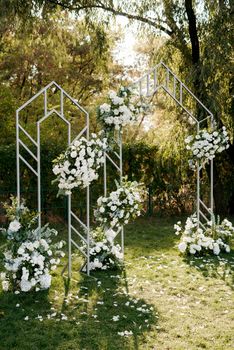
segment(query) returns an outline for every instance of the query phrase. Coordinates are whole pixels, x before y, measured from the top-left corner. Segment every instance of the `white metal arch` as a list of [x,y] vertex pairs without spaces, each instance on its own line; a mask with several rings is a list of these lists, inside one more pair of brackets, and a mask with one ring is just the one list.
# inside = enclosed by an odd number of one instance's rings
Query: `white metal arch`
[[[41,159],[40,155],[41,149],[41,124],[53,114],[54,114],[64,122],[67,124],[67,144],[70,145],[73,140],[71,140],[71,124],[64,114],[64,98],[69,99],[77,109],[84,114],[86,123],[81,132],[74,138],[77,139],[84,135],[89,140],[89,113],[73,99],[64,89],[59,86],[56,82],[53,81],[45,87],[20,107],[16,112],[16,152],[17,174],[17,196],[20,203],[21,195],[20,166],[21,162],[23,162],[37,178],[37,199],[38,221],[38,227],[41,228]],[[71,252],[73,244],[87,258],[87,273],[89,274],[90,270],[89,253],[89,242],[90,220],[90,205],[89,200],[90,194],[88,185],[86,192],[86,223],[82,222],[75,214],[72,209],[71,195],[68,196],[68,274],[71,278],[72,265]],[[43,98],[43,115],[36,123],[36,140],[23,127],[20,122],[20,112],[22,111],[41,95]],[[55,109],[48,110],[48,90],[54,87],[60,92],[60,101],[59,110]],[[21,155],[21,146],[36,162],[36,167],[31,166],[27,160]],[[36,147],[36,154],[24,143],[20,136],[20,131]],[[86,247],[86,252],[77,244],[73,238],[74,234],[78,235],[83,241]],[[81,225],[85,232],[86,236],[81,235],[76,228],[72,224],[72,220]]]
[[[160,89],[164,90],[189,116],[194,122],[197,134],[200,131],[202,123],[206,121],[210,123],[211,128],[214,128],[214,116],[207,108],[188,88],[163,62],[161,62],[150,70],[142,77],[133,83],[133,87],[138,91],[139,95],[148,97],[152,96]],[[200,185],[202,165],[197,161],[197,175],[196,214],[198,219],[198,226],[204,228],[204,220],[205,224],[209,221],[213,222],[214,218],[213,213],[214,206],[213,191],[213,186],[214,182],[213,177],[213,159],[210,162],[210,204],[208,209],[207,205],[201,200],[201,192]],[[183,98],[185,93],[189,95],[192,100],[203,110],[205,116],[202,120],[198,120],[194,115],[194,111],[187,106],[186,105]]]

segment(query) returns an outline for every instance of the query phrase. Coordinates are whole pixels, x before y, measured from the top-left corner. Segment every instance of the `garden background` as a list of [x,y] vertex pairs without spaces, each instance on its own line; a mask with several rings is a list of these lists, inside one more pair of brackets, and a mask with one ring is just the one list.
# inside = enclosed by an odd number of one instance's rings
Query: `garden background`
[[[56,349],[109,350],[125,349],[198,350],[202,349],[233,350],[233,278],[234,260],[233,251],[227,255],[183,258],[176,248],[178,240],[173,231],[173,223],[193,212],[196,192],[196,178],[188,163],[189,155],[185,150],[184,138],[193,131],[185,113],[164,93],[159,93],[153,99],[154,111],[151,117],[146,116],[136,125],[124,133],[123,160],[124,173],[130,179],[144,182],[148,190],[148,196],[145,203],[145,217],[126,227],[125,256],[125,268],[121,273],[109,272],[95,273],[96,281],[78,273],[81,263],[80,257],[74,257],[74,279],[70,285],[60,275],[63,265],[58,272],[53,272],[53,282],[50,290],[30,295],[0,294],[0,350]],[[230,148],[215,158],[214,166],[215,180],[214,188],[215,202],[215,211],[223,217],[234,218],[234,176],[233,169],[234,157],[233,134],[234,123],[233,34],[233,2],[221,0],[211,1],[172,1],[168,0],[118,1],[15,0],[0,0],[0,202],[7,200],[11,194],[16,194],[15,110],[42,88],[53,80],[59,84],[86,109],[90,112],[91,130],[95,132],[99,130],[96,118],[96,107],[104,102],[109,90],[116,90],[123,84],[129,85],[135,79],[162,60],[194,93],[214,115],[219,127],[226,126],[230,139]],[[64,130],[62,124],[52,119],[47,125],[42,138],[43,208],[46,218],[60,231],[60,237],[67,239],[63,224],[66,217],[66,200],[57,198],[57,186],[52,184],[52,161],[65,147]],[[135,48],[135,59],[130,65],[120,59],[123,36],[132,29],[136,38]],[[23,167],[21,177],[24,181],[24,196],[31,207],[35,207],[36,182]],[[92,206],[103,188],[101,173],[100,178],[92,188]],[[121,14],[131,22],[137,20],[133,26],[122,28],[115,16]],[[75,194],[81,217],[85,211],[82,191]],[[202,188],[205,197],[209,181],[207,168],[203,171]],[[30,119],[32,111],[28,110],[22,122],[28,131],[31,127]],[[70,119],[74,126],[80,127],[71,109]],[[40,114],[41,104],[33,106],[36,119]],[[5,222],[4,211],[0,205],[0,220],[2,226]],[[116,174],[112,172],[107,182],[112,185]],[[121,335],[125,330],[133,332],[133,336]],[[5,243],[1,236],[0,242],[2,255]]]

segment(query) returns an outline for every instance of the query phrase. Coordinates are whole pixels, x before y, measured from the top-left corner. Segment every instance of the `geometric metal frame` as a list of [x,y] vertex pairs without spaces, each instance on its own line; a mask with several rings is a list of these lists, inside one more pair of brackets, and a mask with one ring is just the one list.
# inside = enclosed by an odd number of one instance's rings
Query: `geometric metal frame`
[[[20,107],[16,112],[16,152],[17,174],[17,196],[20,203],[21,192],[20,171],[20,162],[23,162],[37,178],[38,227],[41,228],[41,177],[40,140],[41,124],[54,113],[67,124],[67,144],[69,145],[75,140],[71,140],[71,124],[64,114],[64,97],[68,98],[86,117],[86,124],[79,134],[74,138],[77,139],[84,135],[89,141],[89,113],[83,108],[63,89],[55,82],[53,81],[40,91]],[[131,85],[136,88],[139,95],[149,97],[154,95],[159,89],[163,89],[193,120],[196,126],[196,131],[199,132],[201,123],[210,120],[211,128],[214,128],[214,119],[213,115],[205,106],[186,86],[164,63],[160,63]],[[68,276],[71,277],[72,267],[72,245],[76,247],[86,258],[86,271],[89,276],[90,272],[90,189],[87,185],[86,192],[86,224],[73,212],[72,207],[71,195],[68,195]],[[36,140],[24,129],[20,123],[19,116],[21,111],[41,95],[43,95],[44,103],[44,115],[36,122],[37,136]],[[213,221],[213,208],[214,204],[213,197],[213,160],[211,160],[210,172],[210,208],[207,207],[201,198],[200,185],[202,164],[197,163],[197,189],[196,212],[198,220],[198,226],[204,228],[203,219],[206,221]],[[117,152],[114,151],[115,159],[107,151],[104,156],[104,196],[107,196],[108,191],[107,184],[107,162],[109,162],[116,168],[121,184],[123,173],[122,136],[121,131],[116,133],[114,140],[117,146]],[[183,102],[183,93],[184,89],[208,115],[200,121],[195,117],[191,111],[187,109]],[[47,90],[54,86],[60,91],[60,110],[54,109],[48,110]],[[20,137],[20,131],[36,146],[37,152],[36,156],[23,141]],[[36,169],[33,168],[22,155],[20,151],[21,146],[37,163]],[[83,241],[86,248],[86,252],[77,244],[73,238],[74,234],[79,236]],[[85,237],[72,225],[72,219],[81,225],[86,233]],[[118,231],[121,235],[121,244],[122,252],[124,255],[124,231],[122,226]],[[158,84],[158,70],[163,71],[164,78],[162,83]],[[171,79],[173,83],[171,89],[170,85]],[[177,93],[179,85],[179,96]]]
[[[17,197],[20,204],[21,191],[20,170],[20,162],[23,162],[37,178],[37,200],[38,222],[38,228],[41,228],[41,160],[40,155],[41,149],[40,145],[41,145],[40,135],[41,131],[41,124],[54,113],[65,123],[67,124],[67,144],[69,145],[75,140],[71,140],[71,124],[64,114],[64,98],[68,98],[77,109],[84,114],[86,118],[86,122],[84,127],[81,131],[74,139],[78,139],[85,134],[86,139],[89,140],[89,113],[74,100],[64,89],[59,86],[56,82],[53,81],[45,87],[16,110],[16,153],[17,175]],[[87,273],[89,274],[90,270],[89,251],[90,218],[90,200],[89,185],[86,190],[86,223],[82,222],[75,214],[72,210],[72,206],[71,195],[68,195],[68,276],[71,277],[72,265],[72,245],[79,249],[86,258],[87,260]],[[36,140],[26,131],[20,123],[20,112],[41,95],[43,96],[44,104],[44,111],[43,115],[36,123],[37,133]],[[60,110],[54,109],[48,111],[48,100],[47,92],[52,87],[56,87],[60,92]],[[81,236],[86,248],[86,253],[73,239],[73,234],[81,235],[72,224],[72,220],[74,220],[80,224],[84,229],[86,233],[85,237]],[[21,146],[36,162],[36,169],[33,168],[21,154]],[[31,142],[36,148],[36,154],[34,154],[22,140],[20,136],[21,131]]]
[[[211,130],[215,126],[213,114],[207,108],[191,91],[162,61],[153,68],[149,70],[145,75],[133,83],[132,88],[133,86],[140,96],[144,96],[148,97],[152,96],[160,89],[164,90],[189,116],[194,121],[197,133],[200,131],[202,123],[210,121]],[[196,178],[197,176],[196,207],[196,213],[198,221],[198,227],[206,228],[202,220],[206,222],[214,220],[213,212],[214,208],[213,189],[214,184],[213,161],[212,159],[210,162],[210,204],[209,209],[205,204],[201,198],[201,188],[200,184],[201,180],[201,171],[202,169],[201,162],[197,161]],[[184,92],[189,95],[191,99],[199,105],[203,109],[207,116],[200,121],[194,116],[193,112],[186,107],[183,100]],[[161,82],[159,84],[159,74]]]

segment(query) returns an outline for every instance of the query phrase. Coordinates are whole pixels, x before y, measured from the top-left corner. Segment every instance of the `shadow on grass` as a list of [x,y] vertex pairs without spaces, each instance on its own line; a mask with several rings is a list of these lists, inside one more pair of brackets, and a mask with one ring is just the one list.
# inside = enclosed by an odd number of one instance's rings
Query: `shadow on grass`
[[190,256],[184,259],[186,263],[200,271],[204,277],[208,277],[215,278],[223,280],[226,284],[234,290],[234,251],[230,251],[232,252],[228,254],[220,254],[219,256],[209,255],[198,257],[194,256]]
[[133,223],[128,225],[125,230],[125,240],[126,248],[134,249],[135,252],[139,253],[138,250],[146,252],[146,254],[150,254],[154,251],[165,251],[174,248],[176,242],[178,238],[174,233],[173,225],[178,221],[178,218],[173,218],[141,218],[137,220]]
[[[157,323],[157,311],[142,298],[134,298],[128,295],[128,286],[125,272],[108,271],[106,272],[95,272],[94,278],[83,275],[78,283],[73,281],[69,284],[64,278],[64,286],[61,280],[57,290],[53,289],[48,292],[28,293],[23,293],[16,295],[12,293],[0,293],[0,350],[50,350],[54,349],[63,350],[67,349],[98,350],[138,350],[139,336],[142,341],[152,325]],[[126,336],[120,334],[125,331],[132,332],[132,335]],[[25,320],[25,316],[29,316],[29,320]],[[56,312],[56,316],[50,316]]]

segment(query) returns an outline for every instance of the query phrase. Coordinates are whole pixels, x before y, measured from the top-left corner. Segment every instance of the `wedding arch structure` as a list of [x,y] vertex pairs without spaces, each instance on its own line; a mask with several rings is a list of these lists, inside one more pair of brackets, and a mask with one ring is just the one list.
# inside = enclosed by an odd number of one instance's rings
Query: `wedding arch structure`
[[[151,97],[160,90],[162,90],[174,100],[177,105],[181,107],[186,114],[189,122],[193,125],[193,129],[198,133],[203,128],[203,124],[206,128],[209,124],[211,130],[215,127],[214,116],[210,111],[172,71],[162,62],[161,62],[150,70],[143,76],[133,84],[134,88],[138,91],[139,96]],[[198,226],[204,229],[205,225],[208,221],[213,221],[214,200],[213,193],[214,180],[213,163],[213,158],[210,162],[210,178],[209,201],[208,205],[204,203],[201,191],[201,178],[202,164],[198,160],[196,168],[196,214],[198,221]],[[196,117],[194,112],[199,110],[202,117],[200,118]]]
[[[41,228],[41,127],[44,121],[53,115],[63,121],[67,126],[67,145],[70,145],[74,140],[84,136],[89,140],[89,114],[82,106],[55,82],[52,82],[44,88],[19,108],[16,112],[16,152],[17,174],[17,196],[20,201],[21,193],[20,168],[22,162],[26,166],[37,179],[37,195],[38,227]],[[140,97],[150,97],[156,94],[160,89],[170,96],[185,113],[198,134],[204,123],[209,124],[212,129],[214,126],[214,120],[213,115],[205,106],[186,86],[164,63],[161,62],[134,83],[133,87]],[[71,277],[72,271],[72,246],[80,251],[84,256],[86,260],[86,271],[89,276],[90,272],[90,185],[86,189],[86,218],[85,222],[75,214],[72,205],[72,195],[68,195],[68,265],[68,276]],[[196,175],[197,179],[196,204],[196,213],[198,220],[198,226],[204,228],[207,222],[213,220],[213,159],[210,162],[210,178],[209,205],[205,204],[203,200],[200,186],[202,165],[197,163]],[[115,151],[105,153],[103,172],[103,186],[104,196],[108,195],[108,184],[107,177],[108,175],[107,164],[111,164],[116,170],[121,184],[123,172],[122,137],[121,132],[117,132],[113,140],[116,145]],[[36,133],[34,138],[21,124],[21,112],[39,97],[43,97],[42,116],[35,122]],[[64,112],[64,100],[66,97],[75,107],[79,113],[83,113],[85,117],[85,124],[75,138],[71,140],[71,123]],[[48,90],[55,88],[60,92],[60,100],[59,107],[50,109],[48,105]],[[23,149],[35,162],[36,166],[34,167],[24,158],[21,151]],[[124,230],[122,226],[117,233],[121,235],[121,245],[122,251],[124,254]],[[202,109],[204,117],[200,120],[195,116],[194,111],[197,108]],[[27,139],[36,149],[36,153],[23,141],[23,137]],[[83,229],[83,233],[76,228],[74,223],[77,223]],[[82,246],[75,241],[75,237],[81,238]],[[189,97],[189,105],[187,103]],[[85,246],[85,250],[81,248]]]

